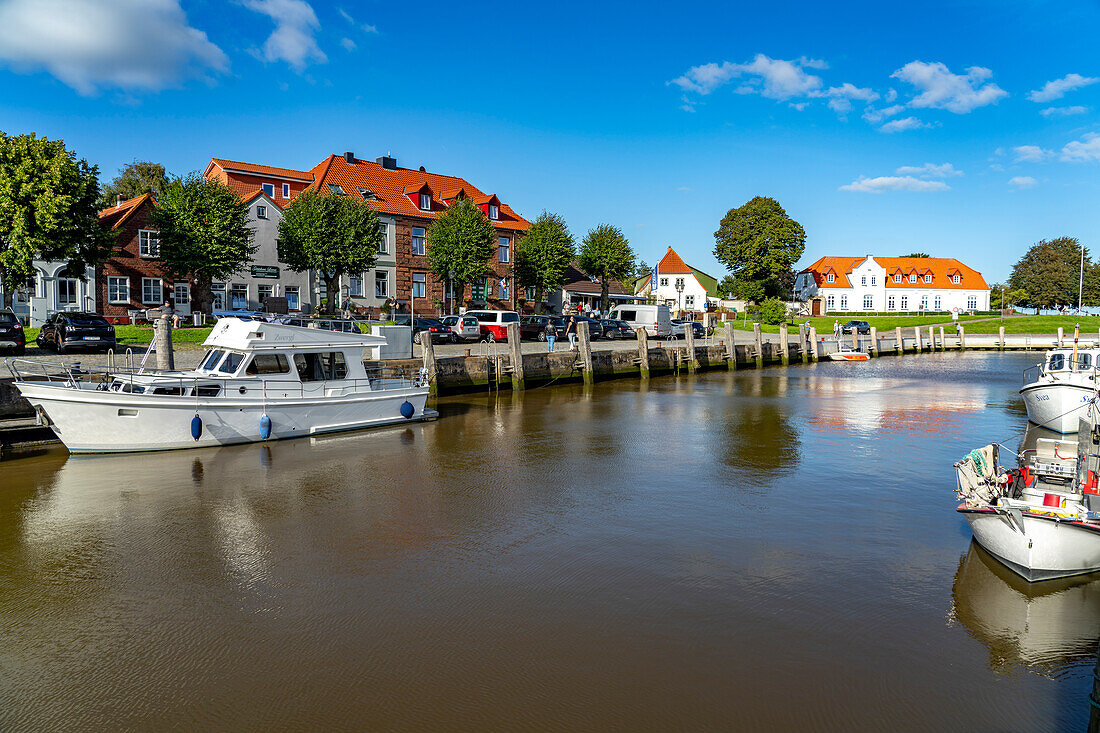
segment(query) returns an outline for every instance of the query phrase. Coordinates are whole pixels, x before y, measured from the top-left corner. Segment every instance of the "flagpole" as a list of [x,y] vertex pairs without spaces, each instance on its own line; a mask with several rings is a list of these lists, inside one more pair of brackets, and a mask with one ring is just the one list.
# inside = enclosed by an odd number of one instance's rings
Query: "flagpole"
[[1083,299],[1083,274],[1084,252],[1084,247],[1082,243],[1081,248],[1081,255],[1079,281],[1079,292],[1078,313],[1080,313],[1082,309]]

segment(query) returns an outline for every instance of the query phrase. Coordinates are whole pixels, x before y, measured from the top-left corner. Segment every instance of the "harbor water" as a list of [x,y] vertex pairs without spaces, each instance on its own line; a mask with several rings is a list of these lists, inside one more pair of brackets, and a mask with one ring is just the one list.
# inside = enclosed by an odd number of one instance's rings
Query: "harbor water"
[[1020,375],[1040,354],[952,353],[601,383],[441,398],[439,421],[314,439],[157,454],[71,458],[59,447],[6,456],[0,464],[0,731],[201,729],[206,730],[870,730],[1083,731],[1100,627],[1100,582],[1096,575],[1029,586],[977,548],[955,507],[953,462],[988,441],[1019,444],[1027,419],[1019,398]]

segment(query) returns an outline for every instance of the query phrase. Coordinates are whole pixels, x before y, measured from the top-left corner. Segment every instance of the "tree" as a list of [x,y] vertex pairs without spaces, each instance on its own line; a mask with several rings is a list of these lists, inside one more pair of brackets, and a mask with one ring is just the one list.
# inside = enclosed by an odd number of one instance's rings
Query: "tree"
[[176,178],[168,183],[152,212],[152,223],[159,230],[160,256],[168,273],[173,277],[190,279],[199,311],[209,313],[212,300],[211,281],[225,279],[238,272],[250,261],[257,247],[253,240],[253,231],[248,224],[248,207],[233,189],[222,183],[192,173],[183,178]]
[[635,257],[627,239],[620,229],[612,225],[600,224],[585,235],[579,255],[579,264],[581,269],[590,276],[599,279],[601,286],[601,310],[606,313],[609,309],[609,281],[627,279],[634,270]]
[[465,197],[459,197],[432,224],[426,233],[427,247],[426,251],[431,271],[442,280],[449,280],[453,271],[453,281],[451,285],[456,293],[463,293],[465,285],[485,276],[491,271],[488,262],[496,251],[497,243],[496,230],[484,212]]
[[755,303],[762,303],[768,295],[764,282],[753,280],[739,280],[735,279],[734,286],[734,291],[737,298],[743,300]]
[[540,313],[543,294],[562,285],[565,279],[565,272],[575,256],[575,243],[563,217],[543,211],[516,247],[516,278],[520,282],[535,289],[538,301],[536,308]]
[[653,268],[644,260],[639,260],[639,261],[635,269],[635,279],[645,276],[651,275]]
[[718,293],[728,298],[734,298],[737,290],[737,282],[731,275],[727,275],[718,283]]
[[930,258],[930,255],[923,253],[913,253],[902,256],[908,258]]
[[12,136],[0,132],[0,284],[3,288],[4,306],[11,308],[15,289],[26,285],[34,276],[33,260],[66,261],[65,276],[84,278],[85,267],[99,263],[109,255],[113,241],[113,234],[101,224],[98,215],[98,170],[84,159],[77,160],[61,140],[50,140],[31,134]]
[[279,226],[280,259],[295,271],[316,270],[325,283],[327,295],[325,313],[335,313],[339,292],[340,276],[364,272],[374,266],[381,237],[381,230],[378,215],[366,201],[336,194],[311,189],[302,193],[287,206]]
[[158,198],[168,185],[169,180],[163,165],[155,162],[134,160],[123,167],[115,178],[106,185],[100,198],[99,208],[104,209],[116,205],[117,197],[121,196],[124,200],[136,197],[146,193],[153,193]]
[[[1054,308],[1066,305],[1076,305],[1078,297],[1079,271],[1082,255],[1081,245],[1076,238],[1064,236],[1049,241],[1043,240],[1032,246],[1014,266],[1009,281],[1010,287],[1015,291],[1022,291],[1024,297],[1017,301],[1020,305],[1036,308],[1036,312],[1043,308]],[[1095,305],[1100,299],[1100,275],[1092,263],[1087,248],[1084,252],[1085,276],[1084,305]]]
[[787,308],[785,302],[777,298],[768,298],[763,301],[760,310],[760,316],[763,322],[772,325],[776,325],[786,320],[787,316]]
[[722,219],[718,230],[714,235],[716,243],[714,253],[738,282],[759,281],[774,296],[789,290],[794,278],[792,266],[801,256],[805,248],[805,231],[799,223],[788,216],[780,204],[772,198],[757,196],[740,207],[729,210]]

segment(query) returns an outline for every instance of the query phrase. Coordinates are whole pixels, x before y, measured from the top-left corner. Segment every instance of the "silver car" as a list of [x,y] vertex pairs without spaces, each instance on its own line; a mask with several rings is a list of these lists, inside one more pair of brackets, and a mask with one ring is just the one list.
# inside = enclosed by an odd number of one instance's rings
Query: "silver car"
[[476,317],[451,315],[441,319],[442,323],[451,329],[453,336],[453,341],[475,341],[480,340],[481,336],[479,323]]

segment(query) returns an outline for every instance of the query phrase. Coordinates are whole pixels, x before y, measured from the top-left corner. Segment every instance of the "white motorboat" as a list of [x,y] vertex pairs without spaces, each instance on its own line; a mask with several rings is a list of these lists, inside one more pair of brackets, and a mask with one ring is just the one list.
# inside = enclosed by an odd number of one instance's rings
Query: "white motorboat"
[[397,369],[364,365],[364,349],[386,343],[383,337],[227,318],[219,321],[203,345],[208,348],[196,369],[185,371],[86,370],[14,359],[7,362],[22,395],[47,418],[52,429],[72,453],[167,450],[281,439],[373,427],[436,417],[436,412],[424,408],[429,389],[425,374],[406,375]]
[[830,360],[835,361],[865,361],[870,359],[870,355],[866,352],[852,349],[841,344],[838,350],[827,355]]
[[1097,370],[1100,359],[1100,349],[1078,349],[1076,345],[1072,348],[1056,349],[1046,353],[1043,362],[1025,371],[1020,392],[1026,407],[1029,421],[1037,425],[1065,434],[1077,432],[1079,420],[1085,417],[1089,404],[1097,395]]
[[975,539],[982,547],[1030,582],[1087,573],[1100,569],[1100,491],[1097,487],[1097,472],[1100,468],[1100,446],[1093,442],[1092,425],[1082,422],[1077,442],[1038,438],[1035,449],[1021,451],[1017,468],[1004,470],[998,461],[1002,446],[992,444],[973,452],[955,465],[958,483],[957,496],[963,502],[956,508],[968,521]]

